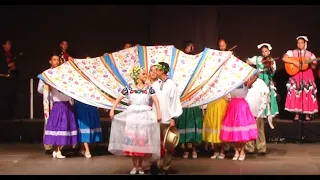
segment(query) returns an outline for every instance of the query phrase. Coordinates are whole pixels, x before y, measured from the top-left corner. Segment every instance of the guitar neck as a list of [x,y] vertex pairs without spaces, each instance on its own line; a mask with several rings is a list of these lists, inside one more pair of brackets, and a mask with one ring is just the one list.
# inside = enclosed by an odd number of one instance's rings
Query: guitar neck
[[314,58],[316,59],[311,59],[305,62],[307,64],[317,61],[319,61],[320,59],[320,58]]

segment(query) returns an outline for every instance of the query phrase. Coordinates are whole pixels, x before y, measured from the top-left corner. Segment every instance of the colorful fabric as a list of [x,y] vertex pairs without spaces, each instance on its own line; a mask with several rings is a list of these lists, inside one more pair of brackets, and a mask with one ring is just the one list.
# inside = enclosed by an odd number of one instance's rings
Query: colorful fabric
[[[186,108],[199,106],[221,98],[241,84],[248,78],[257,72],[256,70],[232,55],[229,51],[224,52],[207,48],[202,52],[196,55],[188,55],[172,46],[136,46],[131,48],[126,49],[106,55],[102,57],[87,59],[74,59],[74,61],[69,61],[54,69],[45,71],[38,77],[46,82],[46,83],[73,98],[83,103],[102,108],[110,109],[113,103],[117,97],[121,96],[121,91],[124,87],[133,82],[130,71],[133,67],[138,65],[148,72],[151,66],[163,61],[170,65],[169,77],[178,85],[178,89],[183,107]],[[123,110],[127,107],[128,99],[124,98],[122,102],[117,108],[117,110]]]
[[89,143],[93,143],[102,141],[102,132],[100,118],[99,114],[99,110],[95,107],[76,101],[74,105],[75,109],[75,114],[77,121],[79,130],[78,135],[78,139],[80,143],[85,143],[83,142]]
[[191,108],[184,108],[183,111],[182,115],[178,118],[176,127],[179,129],[180,139],[179,138],[179,143],[201,143],[202,141],[202,118],[203,120],[202,114],[202,110],[198,107],[193,107]]
[[222,121],[225,115],[227,107],[228,107],[228,100],[224,97],[221,98],[213,102],[209,103],[206,109],[205,114],[203,121],[203,130],[202,137],[204,142],[215,143],[221,143],[220,136],[220,130],[222,126]]
[[68,102],[54,102],[48,121],[45,132],[44,140],[44,144],[63,146],[64,145],[76,145],[78,142],[78,128],[76,120],[70,103]]
[[231,100],[229,104],[224,118],[222,123],[222,127],[220,131],[220,139],[221,141],[230,142],[245,142],[249,141],[254,140],[257,138],[258,134],[257,128],[256,121],[254,117],[251,112],[248,104],[244,98],[231,98]]

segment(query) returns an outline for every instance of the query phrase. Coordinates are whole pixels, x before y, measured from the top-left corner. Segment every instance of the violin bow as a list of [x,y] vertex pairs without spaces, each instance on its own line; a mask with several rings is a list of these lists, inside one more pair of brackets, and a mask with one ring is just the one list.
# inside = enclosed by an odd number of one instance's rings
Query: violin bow
[[236,48],[238,46],[236,45],[234,46],[227,51],[230,51]]

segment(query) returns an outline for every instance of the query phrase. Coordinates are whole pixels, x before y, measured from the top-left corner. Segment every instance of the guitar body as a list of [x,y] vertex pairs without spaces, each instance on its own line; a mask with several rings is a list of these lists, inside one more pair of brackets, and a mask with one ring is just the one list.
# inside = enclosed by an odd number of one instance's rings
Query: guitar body
[[302,65],[301,69],[293,64],[289,63],[285,63],[285,69],[287,73],[291,76],[293,76],[298,73],[298,72],[307,70],[309,66],[309,64],[307,63],[303,63],[307,61],[306,58],[307,57],[302,57],[298,58],[294,57],[290,57],[289,59],[294,62],[301,63],[302,63]]

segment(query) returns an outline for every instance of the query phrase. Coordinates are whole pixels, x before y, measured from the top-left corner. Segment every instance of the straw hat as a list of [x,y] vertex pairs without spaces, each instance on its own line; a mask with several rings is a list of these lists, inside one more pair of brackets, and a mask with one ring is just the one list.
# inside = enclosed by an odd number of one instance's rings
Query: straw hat
[[180,136],[179,135],[179,130],[175,127],[171,127],[167,128],[164,138],[163,148],[166,150],[172,151],[177,145],[178,145]]

